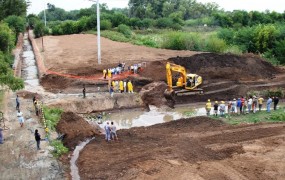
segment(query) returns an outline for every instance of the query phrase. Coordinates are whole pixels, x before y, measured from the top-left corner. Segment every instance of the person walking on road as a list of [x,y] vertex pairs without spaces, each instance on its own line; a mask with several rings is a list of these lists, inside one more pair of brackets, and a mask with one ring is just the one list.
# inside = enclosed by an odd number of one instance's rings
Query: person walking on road
[[270,111],[272,100],[270,96],[269,99],[267,101],[267,112],[271,112]]
[[19,108],[17,114],[18,120],[19,122],[21,127],[23,127],[24,120],[23,115],[23,114],[20,110]]
[[111,130],[109,124],[109,123],[108,121],[104,128],[105,130],[105,139],[108,143],[111,139],[110,138],[110,134]]
[[16,109],[17,111],[20,107],[20,104],[18,95],[17,94],[16,101]]
[[41,137],[40,134],[39,135],[37,128],[35,131],[35,134],[34,134],[37,145],[37,150],[40,150],[41,149],[40,146]]
[[111,123],[111,127],[110,125],[111,133],[111,139],[114,140],[118,140],[117,134],[116,131],[116,127],[112,121]]
[[3,136],[3,132],[2,134],[3,129],[1,127],[0,129],[0,144],[3,144],[3,138],[4,140]]
[[211,106],[212,108],[211,103],[210,99],[209,98],[208,100],[205,107],[207,116],[210,116]]
[[279,102],[279,98],[276,96],[276,98],[275,96],[273,100],[274,104],[274,110],[277,110],[277,106]]
[[83,94],[83,98],[87,97],[86,96],[86,89],[84,84],[83,87],[83,91],[82,89]]
[[263,104],[264,99],[261,97],[259,97],[258,101],[259,111],[261,111]]

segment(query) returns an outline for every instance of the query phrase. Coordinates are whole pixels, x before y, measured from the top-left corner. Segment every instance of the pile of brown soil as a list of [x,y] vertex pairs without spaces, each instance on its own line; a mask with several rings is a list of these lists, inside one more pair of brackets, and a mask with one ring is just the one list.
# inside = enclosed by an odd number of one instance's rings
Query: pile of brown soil
[[74,149],[77,144],[81,141],[83,141],[87,138],[95,136],[100,134],[100,132],[98,131],[93,127],[86,121],[81,117],[71,112],[66,112],[62,113],[61,118],[59,122],[56,127],[57,132],[62,133],[60,134],[65,134],[63,141],[63,144],[70,149]]
[[201,76],[205,79],[218,79],[241,80],[254,80],[258,79],[271,78],[274,74],[278,73],[278,70],[268,62],[257,56],[251,55],[249,54],[240,56],[231,54],[221,54],[223,55],[212,53],[204,53],[200,54],[194,55],[190,57],[186,57],[170,58],[169,60],[175,63],[183,66],[191,73],[199,74]]

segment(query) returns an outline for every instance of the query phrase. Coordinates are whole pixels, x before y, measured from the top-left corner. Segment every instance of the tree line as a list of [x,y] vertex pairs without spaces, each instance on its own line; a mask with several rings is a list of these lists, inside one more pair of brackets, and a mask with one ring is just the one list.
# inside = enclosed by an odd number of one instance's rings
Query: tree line
[[15,46],[17,42],[17,38],[19,33],[24,32],[26,24],[25,15],[26,17],[26,10],[28,6],[27,2],[23,0],[2,0],[0,3],[0,85],[3,89],[7,87],[13,90],[23,89],[24,84],[22,79],[14,77],[13,69],[12,68],[13,60],[12,51]]

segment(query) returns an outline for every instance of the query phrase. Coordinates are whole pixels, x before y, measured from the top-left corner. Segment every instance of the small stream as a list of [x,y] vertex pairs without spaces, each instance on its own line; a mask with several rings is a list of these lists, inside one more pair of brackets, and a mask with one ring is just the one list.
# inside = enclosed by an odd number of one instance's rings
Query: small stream
[[38,76],[38,72],[36,64],[35,56],[31,45],[28,39],[28,35],[26,32],[24,35],[24,44],[22,58],[23,56],[22,71],[22,77],[24,80],[25,86],[25,90],[33,92],[44,92],[44,89],[40,85]]

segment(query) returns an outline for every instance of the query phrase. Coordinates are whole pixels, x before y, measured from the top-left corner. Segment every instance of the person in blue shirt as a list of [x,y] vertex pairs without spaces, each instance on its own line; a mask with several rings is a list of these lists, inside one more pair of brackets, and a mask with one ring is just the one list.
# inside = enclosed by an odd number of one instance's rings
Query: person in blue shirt
[[237,103],[237,107],[239,110],[241,115],[242,113],[242,102],[240,98],[238,98]]
[[272,100],[270,96],[269,99],[267,101],[267,112],[270,112],[270,108],[272,103]]

